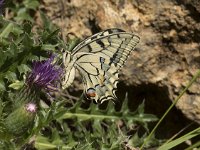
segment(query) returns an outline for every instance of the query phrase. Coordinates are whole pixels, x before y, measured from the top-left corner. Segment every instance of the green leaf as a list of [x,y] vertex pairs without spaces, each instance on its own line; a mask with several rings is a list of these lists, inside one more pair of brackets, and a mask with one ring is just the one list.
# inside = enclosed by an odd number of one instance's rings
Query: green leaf
[[4,38],[8,37],[9,34],[13,29],[14,24],[13,23],[9,23],[0,34],[0,38],[4,37]]
[[31,61],[31,62],[35,61],[39,61],[40,60],[38,56],[34,55],[32,55],[28,57],[27,60],[27,61]]
[[22,33],[23,33],[23,32],[20,26],[17,24],[13,22],[5,20],[0,20],[1,25],[0,23],[1,27],[2,26],[0,29],[0,39],[3,38],[7,38],[11,32],[12,33],[15,35],[18,35]]
[[144,139],[144,137],[139,137],[138,133],[136,132],[128,141],[128,145],[130,145],[132,147],[137,147],[141,145]]
[[26,73],[32,70],[27,66],[28,65],[22,64],[21,65],[17,67],[20,74],[20,75],[24,73]]
[[26,20],[32,22],[33,22],[33,18],[27,13],[27,8],[22,8],[18,10],[17,15],[15,18],[16,21],[21,22]]
[[15,82],[9,85],[9,87],[14,89],[17,90],[22,88],[24,84],[24,82],[22,81],[16,80]]
[[0,92],[1,92],[6,90],[5,85],[5,84],[1,79],[0,82]]
[[43,44],[41,48],[43,50],[55,51],[56,50],[56,46],[59,46],[57,45],[47,44]]
[[180,144],[190,139],[191,139],[196,136],[200,135],[200,127],[196,129],[177,139],[174,140],[159,147],[158,150],[167,150],[171,149]]
[[78,38],[72,38],[74,39],[69,39],[68,44],[67,44],[68,46],[67,50],[71,52],[76,45],[80,42],[80,39]]
[[2,99],[0,97],[0,118],[1,118],[4,106]]
[[5,74],[5,78],[9,80],[8,81],[12,82],[16,80],[17,80],[17,78],[16,73],[9,71],[8,70]]
[[7,50],[8,58],[15,57],[16,57],[18,49],[17,45],[13,42],[13,43],[10,44]]
[[51,23],[50,22],[50,21],[42,11],[40,11],[40,15],[42,20],[43,26],[48,29]]
[[60,137],[59,132],[55,129],[53,129],[52,134],[52,142],[53,140],[52,144],[58,145],[62,145],[63,142]]
[[41,4],[36,0],[26,0],[23,2],[26,8],[36,10],[36,8]]
[[142,104],[140,104],[137,110],[139,113],[139,114],[143,114],[144,112],[144,102],[146,101],[143,101]]
[[31,32],[32,28],[32,24],[30,22],[26,22],[25,24],[24,22],[23,28],[24,32],[28,33],[29,35]]
[[[35,143],[35,147],[36,149],[45,150],[47,149],[52,150],[50,149],[54,150],[52,149],[57,149],[59,145],[53,144],[50,142],[49,143],[49,139],[45,137],[41,136],[37,136],[34,143]],[[63,145],[59,147],[62,148],[64,150],[69,150],[73,148],[71,146]]]
[[27,33],[24,34],[23,42],[24,48],[30,49],[33,45],[34,42],[33,41]]
[[51,31],[55,31],[57,29],[56,25],[52,23],[50,19],[48,19],[48,17],[41,11],[40,10],[40,14],[42,21],[43,27],[47,32]]

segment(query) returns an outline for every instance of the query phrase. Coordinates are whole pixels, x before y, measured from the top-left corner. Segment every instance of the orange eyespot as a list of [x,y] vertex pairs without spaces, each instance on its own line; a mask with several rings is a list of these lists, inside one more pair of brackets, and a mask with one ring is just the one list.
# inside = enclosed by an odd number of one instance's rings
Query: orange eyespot
[[95,89],[91,88],[89,88],[86,93],[86,96],[89,98],[97,96],[96,95]]

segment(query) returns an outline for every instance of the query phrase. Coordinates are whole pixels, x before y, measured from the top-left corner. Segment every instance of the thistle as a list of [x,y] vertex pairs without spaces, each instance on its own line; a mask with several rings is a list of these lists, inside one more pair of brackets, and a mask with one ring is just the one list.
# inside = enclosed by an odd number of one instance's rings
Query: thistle
[[58,82],[62,73],[62,69],[61,68],[56,66],[56,65],[53,61],[55,56],[51,56],[50,58],[44,61],[41,61],[33,62],[33,68],[31,72],[29,73],[27,77],[25,86],[22,88],[20,92],[16,94],[13,98],[14,102],[14,111],[9,114],[5,120],[4,125],[5,123],[5,127],[9,134],[16,136],[22,135],[28,131],[31,127],[34,122],[35,117],[37,109],[37,106],[40,99],[40,94],[41,90],[53,91],[57,91],[58,89]]
[[15,102],[14,107],[19,107],[21,104],[31,102],[36,102],[38,105],[38,101],[41,91],[44,90],[48,92],[51,92],[58,91],[58,84],[63,70],[54,63],[53,62],[55,56],[51,56],[49,59],[42,61],[37,61],[33,62],[33,67],[31,72],[29,73],[28,74],[25,83],[25,85],[18,94],[14,95],[13,100]]

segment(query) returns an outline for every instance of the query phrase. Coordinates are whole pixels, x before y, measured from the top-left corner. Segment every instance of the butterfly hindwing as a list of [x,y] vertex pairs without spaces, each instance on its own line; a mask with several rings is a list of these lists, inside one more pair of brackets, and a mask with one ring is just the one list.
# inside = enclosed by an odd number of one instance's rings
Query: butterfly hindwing
[[72,53],[72,58],[76,60],[74,66],[79,70],[81,75],[82,75],[85,88],[85,93],[88,99],[92,99],[98,102],[102,102],[107,100],[116,98],[115,93],[117,87],[118,77],[118,73],[119,69],[123,66],[128,57],[130,53],[135,47],[139,41],[139,37],[132,33],[127,33],[122,30],[118,29],[109,29],[102,32],[96,34],[88,38],[79,44],[75,47]]
[[[115,92],[117,84],[118,78],[118,72],[115,68],[115,66],[111,69],[109,65],[108,66],[109,61],[107,61],[107,67],[104,66],[106,61],[102,61],[102,57],[101,57],[97,54],[89,54],[89,53],[85,55],[81,55],[81,56],[76,62],[75,66],[80,72],[82,76],[85,88],[85,92],[87,97],[90,99],[95,99],[93,100],[102,102],[104,100],[116,98],[115,96]],[[109,60],[109,57],[106,59]],[[87,59],[90,58],[92,59]]]

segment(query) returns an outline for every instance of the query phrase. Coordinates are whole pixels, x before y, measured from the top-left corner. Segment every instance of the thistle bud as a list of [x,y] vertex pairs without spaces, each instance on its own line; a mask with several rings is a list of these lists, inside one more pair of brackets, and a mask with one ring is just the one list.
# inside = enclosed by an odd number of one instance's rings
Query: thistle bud
[[36,113],[37,108],[35,103],[28,103],[28,104],[24,104],[20,106],[20,107],[15,110],[6,118],[4,123],[8,133],[13,135],[15,136],[19,136],[24,134],[25,133],[32,127]]

